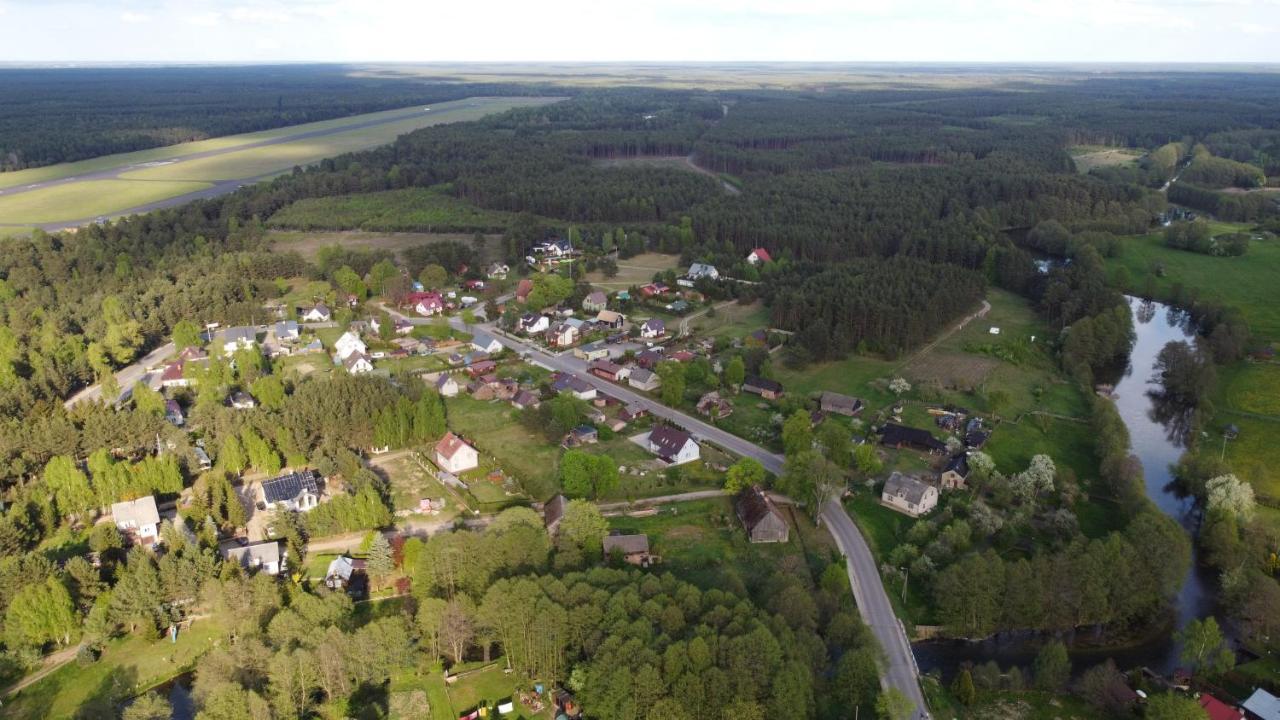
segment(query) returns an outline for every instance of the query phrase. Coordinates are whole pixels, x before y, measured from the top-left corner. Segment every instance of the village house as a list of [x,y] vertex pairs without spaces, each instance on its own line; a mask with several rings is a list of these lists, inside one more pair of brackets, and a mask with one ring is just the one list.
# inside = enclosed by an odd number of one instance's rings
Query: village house
[[834,413],[852,417],[858,415],[864,407],[860,399],[829,391],[822,391],[820,398],[820,410],[825,413]]
[[201,445],[197,445],[190,448],[196,460],[196,465],[202,472],[212,468],[212,461],[205,449]]
[[686,287],[691,287],[698,281],[703,279],[716,280],[720,279],[720,273],[714,266],[704,263],[693,263],[684,277],[677,281],[679,285]]
[[673,466],[698,460],[700,456],[700,447],[687,432],[668,426],[660,426],[653,429],[646,439],[646,446],[649,451]]
[[882,504],[912,517],[918,517],[929,512],[937,506],[939,492],[937,488],[917,478],[904,475],[896,471],[890,475],[883,488],[881,498]]
[[246,545],[233,545],[222,549],[222,555],[225,560],[236,562],[247,570],[260,570],[272,576],[277,575],[286,568],[285,556],[287,552],[283,550],[279,541],[268,541]]
[[754,543],[780,542],[784,543],[788,541],[789,533],[789,526],[785,518],[774,502],[758,484],[739,492],[735,499],[735,510],[747,533],[750,541]]
[[327,569],[324,582],[325,586],[332,590],[354,590],[365,573],[366,563],[365,559],[354,559],[344,555],[338,557],[331,561]]
[[1205,691],[1199,695],[1198,702],[1205,714],[1206,720],[1245,720],[1245,714],[1238,709],[1228,704]]
[[565,438],[562,445],[567,448],[573,448],[598,443],[598,432],[596,428],[590,425],[584,425],[575,426]]
[[435,387],[438,393],[443,397],[451,398],[457,396],[460,390],[460,386],[454,377],[449,374],[442,374],[435,380]]
[[447,432],[443,438],[436,444],[434,458],[437,466],[449,473],[458,474],[478,467],[478,451],[452,432]]
[[966,481],[970,471],[968,464],[968,453],[959,453],[949,459],[939,477],[940,487],[944,490],[964,489],[966,485]]
[[1261,688],[1256,688],[1252,695],[1243,703],[1242,709],[1250,713],[1250,717],[1258,718],[1260,720],[1280,720],[1280,698]]
[[323,303],[314,304],[316,305],[299,308],[298,316],[304,322],[329,322],[332,318],[331,310]]
[[362,374],[370,372],[374,369],[371,358],[363,352],[353,352],[345,357],[341,363],[348,373],[353,374]]
[[647,535],[642,534],[630,535],[617,534],[606,536],[603,540],[603,551],[606,558],[618,557],[628,564],[646,567],[650,564],[650,549]]
[[165,400],[165,417],[168,422],[177,427],[182,427],[185,423],[185,416],[181,407],[174,398]]
[[557,377],[552,384],[552,389],[557,393],[569,392],[579,399],[586,400],[591,400],[595,398],[597,393],[596,388],[585,380],[569,374],[564,374]]
[[532,313],[528,313],[519,318],[517,325],[517,330],[530,335],[547,331],[550,326],[550,319],[545,315]]
[[161,374],[160,379],[162,387],[189,387],[193,382],[192,378],[188,377],[186,373],[186,363],[179,361],[166,364]]
[[255,328],[248,326],[225,328],[216,335],[215,344],[221,347],[224,355],[229,357],[241,350],[255,347],[257,343]]
[[574,357],[588,361],[588,362],[609,357],[610,351],[602,342],[594,342],[574,349]]
[[614,330],[621,329],[625,322],[625,316],[621,313],[610,310],[600,310],[595,319],[596,324],[605,328]]
[[604,292],[597,290],[588,294],[584,299],[582,303],[582,309],[587,312],[596,313],[607,309],[607,297]]
[[661,378],[653,371],[641,368],[633,368],[628,379],[628,384],[632,387],[644,391],[653,391],[657,389],[661,386]]
[[367,346],[356,332],[352,330],[348,330],[334,343],[334,356],[336,361],[340,363],[353,353],[368,354]]
[[319,505],[320,497],[318,486],[319,475],[315,470],[305,469],[284,474],[261,482],[261,500],[269,511],[278,507],[297,512],[308,512]]
[[592,374],[612,382],[622,382],[628,379],[631,373],[630,368],[622,366],[605,359],[601,359],[590,362],[589,370]]
[[545,504],[543,511],[544,519],[544,524],[549,535],[554,536],[564,515],[568,502],[566,497],[562,494],[558,494]]
[[291,343],[297,341],[300,337],[300,327],[297,321],[291,320],[285,320],[273,324],[271,327],[271,334],[277,342],[284,343]]
[[890,423],[886,423],[878,430],[883,445],[900,449],[911,449],[932,454],[940,454],[945,451],[945,444],[933,437],[931,433],[922,429]]
[[647,370],[652,370],[661,362],[666,358],[661,348],[650,348],[637,353],[634,358],[636,365]]
[[514,395],[511,400],[511,404],[514,408],[522,410],[527,409],[537,409],[540,405],[540,399],[533,393],[525,390],[521,390]]
[[256,401],[247,393],[243,391],[235,391],[230,396],[228,402],[232,408],[240,410],[246,410],[256,407]]
[[641,325],[639,333],[641,338],[648,339],[654,339],[663,337],[666,333],[664,321],[658,318],[650,318]]
[[[404,318],[396,317],[391,320],[393,333],[397,335],[406,335],[412,332],[414,325]],[[381,334],[382,330],[382,320],[376,316],[370,320],[371,329],[376,333]]]
[[160,518],[154,496],[149,495],[133,500],[114,503],[111,507],[112,518],[118,530],[131,540],[149,546],[158,541],[158,530]]
[[500,341],[491,335],[482,331],[478,331],[473,334],[471,345],[474,349],[491,354],[499,353],[504,347]]
[[442,313],[445,308],[444,298],[440,293],[432,291],[410,293],[406,303],[413,308],[414,312],[422,316],[431,316]]
[[504,279],[508,276],[510,269],[508,265],[500,262],[494,262],[487,267],[486,272],[486,277],[490,279]]
[[518,281],[514,295],[515,299],[521,304],[527,304],[529,295],[532,291],[533,287],[532,281],[526,277]]
[[714,418],[723,418],[732,414],[733,410],[732,404],[721,396],[718,391],[710,391],[703,395],[696,404],[696,408],[699,413]]
[[776,400],[783,396],[783,386],[776,381],[756,376],[745,376],[741,389],[744,392],[755,394],[770,400]]
[[762,248],[754,248],[746,257],[746,262],[752,265],[759,265],[759,264],[772,262],[772,258],[766,249]]
[[572,324],[567,322],[563,322],[558,324],[548,332],[547,339],[548,344],[554,347],[567,347],[572,345],[578,340],[579,332],[578,328]]
[[625,422],[632,422],[647,415],[648,411],[643,407],[637,403],[629,404],[619,412],[619,419]]

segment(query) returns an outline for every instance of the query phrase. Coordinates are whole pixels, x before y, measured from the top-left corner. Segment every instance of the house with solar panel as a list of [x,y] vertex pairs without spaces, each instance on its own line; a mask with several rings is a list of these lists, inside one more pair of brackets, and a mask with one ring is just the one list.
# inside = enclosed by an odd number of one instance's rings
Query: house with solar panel
[[267,509],[284,508],[297,512],[305,512],[315,508],[319,504],[320,498],[318,487],[319,474],[314,470],[306,469],[281,475],[261,483],[262,501]]

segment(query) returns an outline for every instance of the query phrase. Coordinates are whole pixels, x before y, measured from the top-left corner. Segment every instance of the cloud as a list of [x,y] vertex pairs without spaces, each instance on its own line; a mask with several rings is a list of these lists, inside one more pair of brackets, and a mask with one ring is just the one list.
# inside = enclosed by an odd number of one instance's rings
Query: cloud
[[136,24],[147,23],[153,19],[149,14],[126,11],[120,14],[120,20],[125,23],[130,24]]
[[187,24],[203,27],[211,27],[221,24],[222,13],[211,11],[188,16],[184,19]]

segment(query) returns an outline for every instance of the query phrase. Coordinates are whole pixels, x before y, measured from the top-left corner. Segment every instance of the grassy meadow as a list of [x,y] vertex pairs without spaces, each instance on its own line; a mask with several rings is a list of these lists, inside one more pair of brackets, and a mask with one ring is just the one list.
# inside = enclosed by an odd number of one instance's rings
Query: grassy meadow
[[174,181],[135,182],[117,179],[104,179],[63,185],[11,195],[0,195],[0,219],[7,223],[51,223],[87,219],[110,214],[126,209],[209,188],[211,184],[204,182]]
[[356,229],[369,231],[464,232],[500,232],[509,226],[514,214],[500,211],[484,210],[435,189],[421,188],[407,188],[396,190],[322,198],[310,198],[297,201],[275,213],[268,221],[269,227],[305,230],[338,229]]

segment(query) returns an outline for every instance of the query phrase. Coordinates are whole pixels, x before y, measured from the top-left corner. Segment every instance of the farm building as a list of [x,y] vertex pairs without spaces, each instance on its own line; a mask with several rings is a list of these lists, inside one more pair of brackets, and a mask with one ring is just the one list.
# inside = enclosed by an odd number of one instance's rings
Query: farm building
[[741,490],[735,498],[735,510],[751,542],[755,543],[776,542],[788,542],[789,527],[784,516],[759,485]]
[[965,488],[967,478],[970,472],[967,453],[959,453],[949,459],[939,477],[940,485],[943,490],[960,489]]
[[642,534],[630,535],[623,535],[619,534],[606,536],[602,543],[604,555],[611,558],[615,553],[624,561],[633,565],[648,566],[650,558],[650,549],[647,535]]
[[820,397],[820,408],[823,412],[841,414],[849,417],[853,417],[860,413],[863,407],[862,400],[841,394],[823,390]]
[[907,448],[938,455],[946,450],[945,444],[933,437],[931,433],[922,429],[890,423],[886,423],[879,431],[883,445],[900,449]]
[[549,535],[555,535],[564,514],[567,504],[567,499],[564,495],[558,494],[547,502],[543,509],[545,527]]
[[623,382],[630,376],[631,372],[629,368],[621,366],[608,360],[601,359],[593,362],[589,365],[589,369],[592,374],[612,382]]
[[775,400],[779,398],[783,395],[783,386],[776,381],[756,376],[747,376],[744,381],[740,389],[744,392],[755,394],[770,400]]

